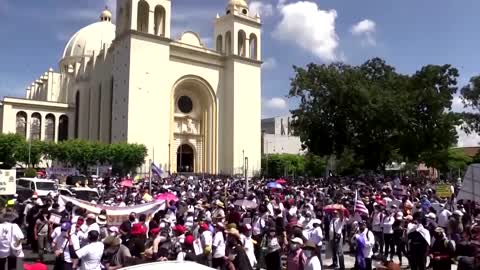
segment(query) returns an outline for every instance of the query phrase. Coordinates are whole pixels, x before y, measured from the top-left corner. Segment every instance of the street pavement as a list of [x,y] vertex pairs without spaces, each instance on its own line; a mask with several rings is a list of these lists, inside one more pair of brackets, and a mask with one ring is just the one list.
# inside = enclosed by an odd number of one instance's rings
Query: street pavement
[[[38,257],[38,255],[31,252],[31,250],[26,250],[24,251],[25,255],[24,262],[29,263],[33,263],[37,261]],[[350,254],[346,254],[344,255],[345,261],[345,265],[346,269],[350,269],[353,268],[355,261],[355,257]],[[49,270],[53,270],[53,265],[55,260],[53,254],[47,254],[49,255],[45,255],[46,262]],[[323,257],[323,262],[325,266],[328,266],[332,264],[332,260],[330,259],[325,259],[325,257]],[[408,261],[404,258],[402,262],[402,269],[408,269]],[[457,270],[457,266],[456,265],[452,265],[452,270]],[[374,260],[373,267],[375,267],[378,263],[379,262],[375,261]],[[398,263],[398,259],[396,257],[394,261]],[[16,269],[20,269],[22,268],[18,268]]]

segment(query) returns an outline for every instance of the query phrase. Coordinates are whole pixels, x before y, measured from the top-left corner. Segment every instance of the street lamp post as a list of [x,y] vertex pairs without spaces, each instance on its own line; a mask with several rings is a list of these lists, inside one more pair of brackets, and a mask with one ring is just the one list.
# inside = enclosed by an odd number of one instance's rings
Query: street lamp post
[[32,130],[31,132],[32,126],[32,122],[30,118],[29,122],[30,130],[30,134],[28,134],[29,138],[28,156],[28,162],[27,167],[30,167],[31,161],[31,145],[32,137],[31,139]]
[[245,157],[244,160],[244,168],[245,184],[245,194],[247,195],[249,189],[248,174],[248,157]]

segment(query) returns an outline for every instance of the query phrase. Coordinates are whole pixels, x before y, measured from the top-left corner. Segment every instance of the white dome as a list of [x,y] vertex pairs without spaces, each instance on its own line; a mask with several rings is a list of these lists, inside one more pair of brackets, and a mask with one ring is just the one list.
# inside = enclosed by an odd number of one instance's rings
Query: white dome
[[108,47],[112,42],[115,38],[115,25],[108,21],[100,21],[87,26],[78,31],[76,34],[74,34],[67,44],[64,51],[62,58],[75,57],[80,57],[86,55],[91,55],[95,52],[98,53],[103,47],[105,43]]

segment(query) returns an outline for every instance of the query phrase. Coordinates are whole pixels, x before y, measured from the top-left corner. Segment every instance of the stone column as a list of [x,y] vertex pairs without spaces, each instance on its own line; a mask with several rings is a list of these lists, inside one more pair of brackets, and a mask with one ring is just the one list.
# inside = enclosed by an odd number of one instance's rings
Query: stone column
[[58,142],[59,126],[59,120],[61,115],[55,115],[54,128],[54,142]]
[[46,125],[46,120],[44,116],[40,113],[41,118],[40,125],[40,141],[44,141],[45,139],[46,127],[45,123]]

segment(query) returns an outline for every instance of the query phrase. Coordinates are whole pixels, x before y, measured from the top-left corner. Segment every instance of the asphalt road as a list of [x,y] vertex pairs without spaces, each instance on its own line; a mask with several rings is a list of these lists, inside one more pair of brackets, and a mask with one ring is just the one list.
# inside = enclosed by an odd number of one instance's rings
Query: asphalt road
[[[38,256],[37,254],[33,254],[30,250],[24,250],[25,255],[24,262],[29,263],[33,263],[38,260]],[[354,267],[355,259],[352,255],[348,254],[344,254],[345,261],[345,265],[346,269],[350,269]],[[53,254],[47,254],[49,255],[45,255],[47,265],[49,270],[53,270],[54,257]],[[404,258],[402,262],[402,269],[408,269],[408,261]],[[327,266],[332,264],[332,260],[330,259],[325,259],[325,257],[323,257],[323,263]],[[452,269],[453,270],[457,270],[457,266],[453,264]],[[373,267],[374,267],[379,263],[375,261],[374,260]],[[395,260],[398,264],[398,261],[396,257]],[[21,268],[16,268],[19,269]]]

